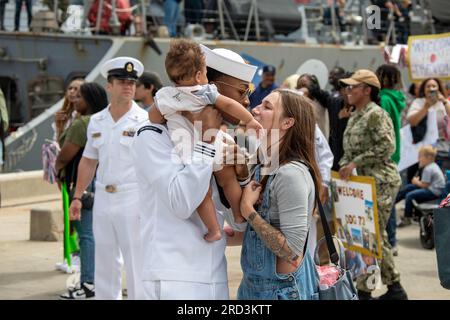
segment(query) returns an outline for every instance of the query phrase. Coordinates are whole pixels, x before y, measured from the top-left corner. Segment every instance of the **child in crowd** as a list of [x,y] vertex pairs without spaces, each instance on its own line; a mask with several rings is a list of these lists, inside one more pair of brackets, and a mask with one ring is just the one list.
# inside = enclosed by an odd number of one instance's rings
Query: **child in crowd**
[[[165,87],[159,90],[155,97],[155,105],[150,111],[150,122],[155,123],[162,123],[165,119],[177,152],[183,161],[188,161],[193,146],[194,132],[192,123],[181,115],[181,111],[199,112],[207,105],[213,105],[218,109],[240,120],[246,124],[246,128],[258,131],[262,129],[261,125],[257,122],[246,108],[234,100],[219,94],[215,85],[208,84],[205,52],[209,49],[192,41],[180,39],[172,41],[165,62],[166,72],[175,85],[174,87]],[[213,168],[218,184],[223,188],[225,196],[230,204],[236,223],[245,222],[240,212],[241,187],[236,179],[236,174],[234,166],[227,166],[223,167],[219,164],[215,164]],[[197,209],[199,215],[208,230],[204,240],[211,242],[220,240],[222,236],[219,224],[216,218],[216,212],[210,189],[205,198]],[[179,136],[180,131],[175,130],[182,129],[190,135],[186,141],[185,136]],[[224,138],[220,132],[215,138],[218,143]]]
[[419,150],[419,171],[421,171],[421,176],[416,176],[412,179],[411,184],[408,184],[403,188],[399,192],[396,199],[396,203],[405,198],[405,213],[400,226],[405,226],[411,224],[411,220],[413,213],[413,206],[412,201],[414,200],[418,203],[434,200],[440,197],[445,187],[445,178],[443,172],[435,162],[437,150],[431,146],[422,146]]

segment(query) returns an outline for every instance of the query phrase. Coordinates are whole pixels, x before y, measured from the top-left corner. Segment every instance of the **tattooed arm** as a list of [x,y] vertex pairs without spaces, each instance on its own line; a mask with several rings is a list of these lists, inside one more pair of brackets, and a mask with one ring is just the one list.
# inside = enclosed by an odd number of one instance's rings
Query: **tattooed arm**
[[282,232],[271,225],[266,221],[254,210],[248,217],[247,221],[250,223],[255,231],[260,237],[264,242],[267,247],[279,258],[297,267],[299,266],[300,260],[298,255],[296,255],[288,245],[285,237]]
[[252,226],[255,231],[263,241],[268,248],[279,258],[288,263],[296,267],[301,263],[298,255],[296,255],[288,245],[286,238],[282,232],[271,225],[262,218],[254,209],[253,205],[257,200],[261,191],[261,186],[253,180],[244,188],[241,204],[241,212],[243,216]]

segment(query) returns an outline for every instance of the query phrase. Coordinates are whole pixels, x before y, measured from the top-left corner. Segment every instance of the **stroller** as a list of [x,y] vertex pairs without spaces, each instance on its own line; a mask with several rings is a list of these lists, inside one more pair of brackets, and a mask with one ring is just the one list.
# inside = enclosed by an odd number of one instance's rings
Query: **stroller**
[[432,250],[435,246],[434,240],[433,213],[435,209],[437,209],[440,203],[450,192],[450,170],[445,170],[445,175],[447,179],[446,185],[443,193],[440,198],[432,201],[422,203],[418,203],[414,200],[412,201],[416,216],[420,217],[419,218],[420,234],[420,241],[423,248]]

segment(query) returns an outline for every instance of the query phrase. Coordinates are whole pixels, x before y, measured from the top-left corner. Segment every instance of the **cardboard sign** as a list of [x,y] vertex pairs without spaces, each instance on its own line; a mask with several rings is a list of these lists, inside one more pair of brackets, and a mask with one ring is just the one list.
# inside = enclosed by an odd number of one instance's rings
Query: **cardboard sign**
[[409,72],[411,82],[412,81],[422,80],[431,77],[449,80],[450,78],[450,33],[446,33],[444,34],[431,35],[411,36],[408,39]]
[[379,229],[378,215],[376,197],[376,189],[374,177],[356,176],[350,177],[348,181],[341,180],[338,173],[333,171],[332,176],[331,186],[334,208],[334,222],[337,235],[347,249],[372,257],[382,258],[381,239]]

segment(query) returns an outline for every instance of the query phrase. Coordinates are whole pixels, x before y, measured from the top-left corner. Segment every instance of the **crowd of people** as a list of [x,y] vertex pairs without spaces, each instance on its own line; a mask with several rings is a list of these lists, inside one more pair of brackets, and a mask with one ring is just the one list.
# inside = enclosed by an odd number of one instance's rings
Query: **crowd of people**
[[[55,163],[59,181],[67,184],[71,201],[70,216],[79,237],[81,278],[77,286],[62,294],[60,299],[118,299],[122,298],[121,269],[125,265],[128,299],[229,299],[225,252],[226,245],[242,245],[241,264],[243,275],[237,295],[238,299],[318,299],[319,280],[312,257],[320,232],[317,227],[316,198],[324,205],[327,219],[332,219],[331,170],[339,171],[340,178],[346,180],[354,174],[375,178],[380,231],[382,238],[382,258],[378,261],[383,282],[389,290],[378,299],[407,300],[393,256],[397,254],[395,232],[397,226],[395,204],[406,198],[404,225],[414,215],[411,201],[423,202],[441,197],[444,191],[445,179],[441,168],[448,156],[450,138],[448,120],[450,105],[445,88],[439,79],[428,79],[408,91],[418,97],[406,99],[399,70],[393,65],[382,65],[375,72],[365,69],[350,72],[336,66],[329,74],[330,91],[323,90],[314,74],[291,75],[281,85],[275,84],[276,68],[270,65],[263,68],[262,81],[251,94],[250,85],[257,68],[246,63],[240,55],[228,49],[211,49],[189,40],[172,40],[165,64],[172,86],[164,86],[156,73],[145,72],[141,61],[130,57],[115,58],[103,64],[101,73],[107,80],[106,89],[77,77],[69,83],[63,108],[55,117],[55,136],[61,148]],[[420,148],[418,163],[419,172],[403,183],[397,168],[401,155],[400,128],[407,122],[415,130],[431,111],[440,135],[435,145]],[[356,278],[359,299],[373,299],[366,274]],[[237,144],[233,136],[234,129],[246,132],[247,146],[253,142],[258,151],[252,154]],[[427,122],[422,131],[432,130]]]
[[[168,37],[177,37],[183,34],[184,27],[191,25],[204,25],[206,33],[213,34],[217,32],[218,18],[218,0],[164,0],[162,6],[164,14],[162,23],[166,26]],[[120,25],[118,30],[113,30],[112,19],[112,0],[104,0],[100,22],[97,22],[99,11],[100,1],[96,0],[91,3],[86,16],[92,29],[98,34],[108,34],[119,33],[123,35],[130,34],[130,26],[134,25],[134,35],[139,36],[143,34],[141,2],[135,0],[117,0],[115,4],[117,11],[117,18]],[[391,20],[395,27],[397,37],[390,40],[394,43],[406,44],[410,31],[410,20],[412,9],[411,0],[372,0],[370,4],[379,6],[381,13],[381,24],[380,29],[373,30],[373,36],[371,42],[385,41]],[[25,4],[29,29],[33,17],[32,10],[32,0],[15,0],[16,6],[14,20],[14,31],[18,31],[20,26],[20,18],[23,2]],[[347,24],[345,9],[346,1],[342,0],[336,2],[334,9],[340,30],[345,32]],[[324,8],[323,23],[328,26],[332,24],[331,12],[334,8],[330,5]],[[5,31],[4,22],[5,7],[8,0],[0,0],[0,31]],[[298,3],[308,5],[311,1],[306,0]],[[226,8],[231,8],[229,2],[225,1]],[[59,9],[67,10],[66,3]],[[180,12],[183,12],[184,19],[180,18]],[[54,5],[49,2],[49,6]]]

